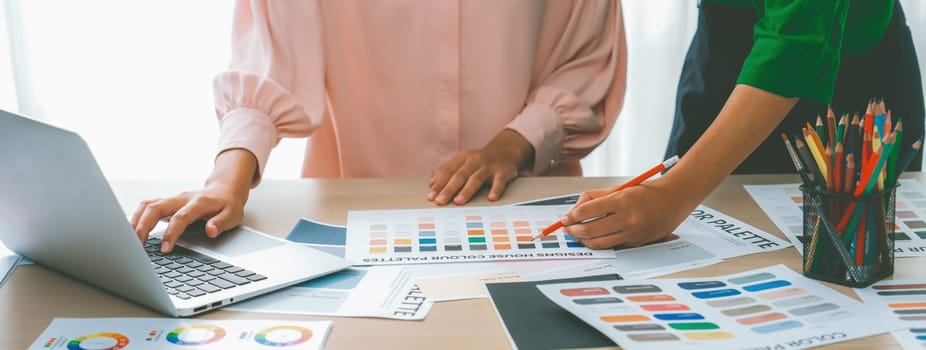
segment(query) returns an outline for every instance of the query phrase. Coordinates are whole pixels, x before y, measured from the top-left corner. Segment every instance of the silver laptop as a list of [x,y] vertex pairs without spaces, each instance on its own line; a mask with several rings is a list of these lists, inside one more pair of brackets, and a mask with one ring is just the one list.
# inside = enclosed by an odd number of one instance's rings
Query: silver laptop
[[148,248],[141,244],[85,142],[75,133],[4,111],[0,109],[0,239],[13,251],[55,270],[172,316],[188,316],[230,304],[349,267],[348,261],[314,249],[291,243],[242,227],[224,233],[215,239],[206,238],[201,226],[193,227],[184,234],[173,253],[165,255],[157,251],[157,237],[150,239]]

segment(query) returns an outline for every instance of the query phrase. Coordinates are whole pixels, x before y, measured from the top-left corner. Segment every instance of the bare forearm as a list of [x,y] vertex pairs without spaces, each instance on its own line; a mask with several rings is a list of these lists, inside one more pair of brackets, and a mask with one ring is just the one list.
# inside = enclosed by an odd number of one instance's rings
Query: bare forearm
[[709,195],[712,190],[760,145],[783,119],[797,102],[798,98],[788,98],[777,95],[746,85],[737,85],[714,122],[673,169],[666,174],[664,180],[670,183],[687,198],[699,202]]
[[250,152],[244,149],[231,149],[221,153],[216,157],[213,171],[205,183],[206,187],[215,186],[220,186],[233,188],[240,192],[243,192],[245,196],[250,188],[256,173],[257,163],[255,156]]
[[585,246],[595,249],[623,246],[636,246],[654,242],[667,237],[714,188],[760,145],[783,119],[797,102],[797,98],[786,98],[745,85],[737,85],[713,123],[695,144],[665,176],[615,193],[608,190],[600,190],[583,193],[579,203],[569,211],[564,220],[564,230],[581,241]]
[[521,135],[517,132],[511,129],[504,129],[489,142],[486,147],[490,152],[496,152],[508,160],[518,168],[518,170],[531,167],[533,165],[534,151],[533,146]]

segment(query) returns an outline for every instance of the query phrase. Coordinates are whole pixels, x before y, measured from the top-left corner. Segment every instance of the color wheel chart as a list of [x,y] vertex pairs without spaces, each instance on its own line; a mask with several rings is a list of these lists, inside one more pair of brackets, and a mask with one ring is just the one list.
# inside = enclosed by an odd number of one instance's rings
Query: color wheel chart
[[871,313],[859,302],[808,279],[782,265],[732,275],[706,278],[641,280],[635,281],[603,281],[538,285],[539,289],[550,299],[598,330],[625,349],[664,349],[671,348],[702,349],[802,349],[886,332],[889,326],[874,324],[864,317]]
[[518,260],[589,258],[615,258],[615,253],[610,250],[590,250],[561,230],[533,242],[532,237],[564,215],[571,205],[552,206],[506,206],[369,211],[352,211],[348,213],[346,258],[358,265],[373,265]]
[[177,328],[169,332],[166,336],[166,340],[173,344],[188,346],[202,346],[217,342],[223,338],[226,333],[224,329],[218,326],[203,324],[194,324]]
[[229,320],[225,321],[213,320],[191,320],[160,318],[56,318],[31,345],[28,349],[105,350],[134,349],[259,349],[282,348],[298,350],[321,349],[331,327],[331,321],[273,321]]
[[[909,179],[902,179],[896,193],[895,248],[895,257],[926,256],[926,187],[915,180]],[[801,241],[803,235],[802,226],[802,212],[803,196],[797,184],[781,184],[779,185],[748,185],[744,186],[752,197],[782,232],[788,237],[799,253],[803,254],[803,245]]]
[[[67,343],[67,350],[87,350],[94,349],[117,350],[126,348],[130,342],[126,336],[118,333],[105,332],[103,333],[96,333],[84,335],[76,338]],[[53,339],[50,343],[54,343]]]
[[880,308],[884,314],[881,323],[889,323],[895,326],[892,334],[897,342],[905,349],[921,349],[926,348],[926,279],[918,280],[894,280],[880,281],[867,288],[855,289],[860,298],[867,304],[874,305]]
[[258,332],[254,337],[255,341],[260,344],[269,346],[278,347],[294,346],[308,341],[312,336],[312,331],[306,328],[297,326],[278,326],[265,329]]

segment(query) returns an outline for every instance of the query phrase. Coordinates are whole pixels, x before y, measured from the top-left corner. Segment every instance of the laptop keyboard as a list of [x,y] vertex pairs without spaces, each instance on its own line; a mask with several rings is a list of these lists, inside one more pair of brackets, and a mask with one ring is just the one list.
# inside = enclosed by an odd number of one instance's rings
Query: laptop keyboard
[[189,299],[251,283],[263,280],[267,277],[248,270],[190,250],[176,245],[170,254],[160,253],[161,239],[155,238],[149,238],[144,245],[150,260],[168,293],[182,299]]

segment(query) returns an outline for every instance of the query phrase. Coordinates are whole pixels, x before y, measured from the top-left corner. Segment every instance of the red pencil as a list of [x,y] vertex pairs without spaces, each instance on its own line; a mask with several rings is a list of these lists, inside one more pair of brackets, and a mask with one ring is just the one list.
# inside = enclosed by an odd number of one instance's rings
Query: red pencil
[[[638,185],[660,172],[671,167],[677,163],[680,158],[677,156],[673,156],[640,175],[621,185],[610,190],[608,194],[617,192],[629,187]],[[546,228],[540,233],[533,237],[532,241],[548,235],[564,226],[561,220],[558,220]]]
[[871,144],[874,125],[874,112],[872,103],[869,103],[867,110],[861,121],[861,126],[863,130],[862,157],[859,161],[866,166],[872,152]]

